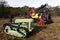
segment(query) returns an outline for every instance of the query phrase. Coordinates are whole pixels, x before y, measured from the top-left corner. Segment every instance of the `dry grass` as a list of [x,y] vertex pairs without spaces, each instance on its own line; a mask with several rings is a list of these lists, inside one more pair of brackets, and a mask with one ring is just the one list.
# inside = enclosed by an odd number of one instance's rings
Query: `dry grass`
[[0,22],[0,29],[1,31],[2,30],[1,32],[0,30],[0,36],[0,40],[60,40],[60,17],[54,17],[52,18],[54,22],[54,23],[46,25],[46,27],[35,27],[35,30],[30,34],[28,38],[20,38],[8,35],[7,35],[3,32],[2,28],[3,28],[2,25],[7,22],[8,22],[9,19],[1,19]]

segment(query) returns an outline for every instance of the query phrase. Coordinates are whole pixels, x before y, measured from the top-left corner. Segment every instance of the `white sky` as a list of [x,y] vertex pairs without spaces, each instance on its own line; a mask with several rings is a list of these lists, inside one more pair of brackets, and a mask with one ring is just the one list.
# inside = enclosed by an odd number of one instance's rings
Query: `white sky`
[[55,6],[60,6],[60,0],[6,0],[10,6],[15,7],[21,7],[26,5],[27,6],[32,7],[36,7],[36,8],[42,5],[43,4],[48,3],[48,5]]

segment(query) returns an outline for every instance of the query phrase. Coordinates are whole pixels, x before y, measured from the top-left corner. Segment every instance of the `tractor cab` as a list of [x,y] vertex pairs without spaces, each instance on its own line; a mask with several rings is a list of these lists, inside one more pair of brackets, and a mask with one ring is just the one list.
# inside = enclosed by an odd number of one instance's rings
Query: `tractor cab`
[[3,25],[4,29],[4,31],[7,35],[8,34],[18,37],[24,37],[28,36],[28,34],[30,31],[31,33],[34,28],[32,24],[33,23],[33,19],[17,19],[13,22],[15,23],[11,23],[9,22]]

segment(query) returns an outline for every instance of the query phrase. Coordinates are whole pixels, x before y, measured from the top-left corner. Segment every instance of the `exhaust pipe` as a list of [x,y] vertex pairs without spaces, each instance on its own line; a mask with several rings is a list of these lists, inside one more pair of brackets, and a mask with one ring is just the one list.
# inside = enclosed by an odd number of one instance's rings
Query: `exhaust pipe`
[[12,18],[13,20],[13,16],[9,16],[9,19],[10,17],[9,23],[12,23],[13,22]]

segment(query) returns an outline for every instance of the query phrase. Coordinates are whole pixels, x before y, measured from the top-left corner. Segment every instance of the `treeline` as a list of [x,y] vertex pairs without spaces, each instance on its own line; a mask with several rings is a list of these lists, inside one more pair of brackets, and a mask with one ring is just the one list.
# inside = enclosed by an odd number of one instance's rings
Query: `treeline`
[[4,18],[5,17],[6,18],[12,16],[22,16],[28,13],[29,6],[28,8],[27,6],[21,7],[16,7],[18,8],[9,7],[7,4],[6,6],[4,2],[3,2],[1,3],[0,4],[0,18]]
[[29,11],[29,7],[27,6],[14,8],[7,5],[8,4],[4,1],[2,2],[1,0],[0,5],[0,18],[7,18],[11,16],[21,16],[28,15],[28,11],[29,13],[28,9]]
[[1,8],[0,6],[0,17],[4,17],[15,16],[22,16],[26,14],[28,14],[28,9],[30,9],[26,6],[23,7],[19,8],[21,7],[15,8],[11,7],[7,7]]
[[[7,5],[5,1],[4,2],[0,2],[0,18],[9,18],[11,16],[27,16],[25,15],[29,16],[29,8],[31,8],[27,6],[14,8]],[[60,16],[60,7],[58,6],[54,7],[48,7],[48,13],[49,13],[53,16]],[[35,8],[37,9],[39,8]],[[39,10],[35,10],[37,11]]]
[[49,8],[50,12],[51,15],[54,16],[60,16],[60,6],[55,6],[57,7],[51,7]]

